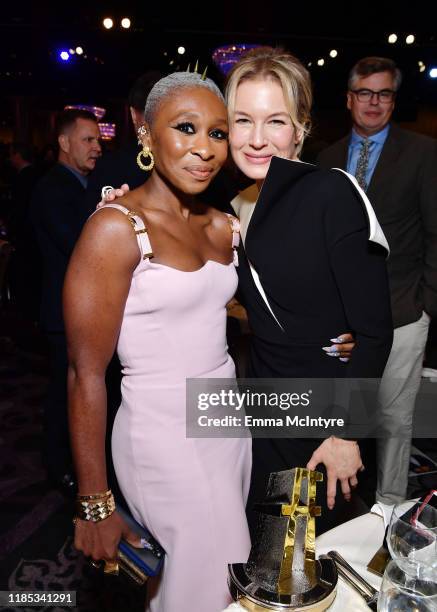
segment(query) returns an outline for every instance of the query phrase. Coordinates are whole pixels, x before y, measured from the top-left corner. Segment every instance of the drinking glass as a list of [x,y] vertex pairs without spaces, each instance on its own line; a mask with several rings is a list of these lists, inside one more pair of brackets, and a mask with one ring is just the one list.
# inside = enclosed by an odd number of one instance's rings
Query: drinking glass
[[377,605],[378,612],[437,612],[437,570],[429,566],[404,559],[401,566],[394,560],[390,561],[384,573]]
[[415,561],[437,567],[437,509],[428,504],[418,504],[411,500],[394,506],[388,530],[387,539],[388,548],[392,558],[400,563],[404,561]]

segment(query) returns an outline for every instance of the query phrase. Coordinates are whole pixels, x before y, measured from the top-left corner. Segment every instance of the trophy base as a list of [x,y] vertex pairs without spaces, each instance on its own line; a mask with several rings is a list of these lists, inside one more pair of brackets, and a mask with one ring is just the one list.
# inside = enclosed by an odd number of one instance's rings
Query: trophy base
[[338,576],[334,562],[330,559],[321,559],[316,561],[317,573],[317,581],[309,591],[293,594],[281,594],[270,591],[254,583],[247,574],[245,564],[235,564],[229,565],[229,588],[234,601],[238,601],[240,605],[250,612],[263,612],[270,611],[279,612],[289,610],[296,612],[323,612],[329,609],[336,596]]

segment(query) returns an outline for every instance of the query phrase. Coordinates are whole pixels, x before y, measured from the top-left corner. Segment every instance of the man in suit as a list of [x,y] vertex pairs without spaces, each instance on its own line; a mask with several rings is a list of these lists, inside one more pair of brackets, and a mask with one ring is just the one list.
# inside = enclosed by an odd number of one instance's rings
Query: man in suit
[[44,409],[44,449],[49,477],[57,483],[69,485],[72,481],[72,464],[69,440],[67,412],[67,355],[62,308],[62,293],[64,278],[69,259],[88,214],[83,198],[87,185],[88,176],[94,169],[97,160],[101,153],[99,128],[96,117],[92,113],[82,110],[66,110],[60,116],[57,129],[59,149],[58,161],[36,186],[31,205],[31,219],[36,230],[37,239],[43,260],[43,279],[41,309],[41,322],[48,339],[50,354],[50,380],[47,400]]
[[414,406],[420,383],[423,358],[430,318],[437,315],[437,142],[431,138],[402,129],[391,122],[397,92],[401,82],[401,73],[393,61],[386,58],[368,57],[361,60],[352,68],[348,83],[347,106],[351,113],[353,126],[351,133],[319,154],[319,164],[326,168],[339,167],[354,175],[362,188],[366,190],[390,246],[391,252],[388,263],[392,310],[395,330],[393,345],[380,387],[380,410],[384,430],[393,436],[378,440],[378,469],[377,500],[387,503],[397,503],[406,498]]

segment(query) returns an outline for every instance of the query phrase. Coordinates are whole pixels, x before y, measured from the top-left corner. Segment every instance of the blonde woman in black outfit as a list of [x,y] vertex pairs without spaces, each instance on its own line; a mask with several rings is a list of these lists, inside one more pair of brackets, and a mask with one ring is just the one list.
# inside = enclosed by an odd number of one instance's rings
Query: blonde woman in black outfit
[[[228,79],[226,94],[230,124],[230,148],[235,164],[255,183],[231,201],[235,212],[239,216],[244,247],[240,256],[239,289],[247,310],[252,335],[251,344],[250,376],[264,378],[305,378],[378,377],[382,375],[392,342],[392,323],[385,261],[388,251],[387,243],[369,202],[352,177],[339,170],[324,170],[299,161],[299,154],[310,127],[311,86],[308,72],[296,58],[280,50],[260,47],[250,52],[236,64]],[[357,442],[330,437],[324,441],[305,439],[253,439],[252,489],[248,504],[249,518],[251,501],[262,500],[269,472],[299,466],[307,466],[312,470],[322,463],[327,476],[327,490],[320,502],[332,509],[335,503],[338,483],[345,499],[350,500],[351,491],[357,484],[357,474],[363,467]],[[356,343],[350,362],[329,358],[321,349],[334,335],[346,331],[354,332]],[[322,511],[322,518],[318,523],[319,532],[341,519]]]

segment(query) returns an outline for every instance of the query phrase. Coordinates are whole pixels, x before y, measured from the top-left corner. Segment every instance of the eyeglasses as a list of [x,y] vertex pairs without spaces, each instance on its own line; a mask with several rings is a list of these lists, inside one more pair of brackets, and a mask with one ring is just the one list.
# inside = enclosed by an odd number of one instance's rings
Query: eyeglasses
[[368,89],[360,89],[356,90],[350,90],[357,98],[359,102],[368,102],[372,100],[375,95],[378,101],[382,103],[389,103],[393,101],[396,95],[396,91],[388,89],[384,89],[379,91],[376,91]]

